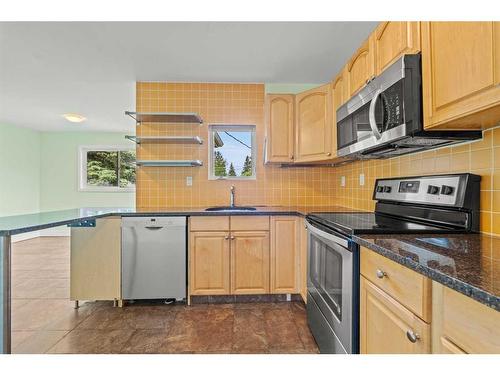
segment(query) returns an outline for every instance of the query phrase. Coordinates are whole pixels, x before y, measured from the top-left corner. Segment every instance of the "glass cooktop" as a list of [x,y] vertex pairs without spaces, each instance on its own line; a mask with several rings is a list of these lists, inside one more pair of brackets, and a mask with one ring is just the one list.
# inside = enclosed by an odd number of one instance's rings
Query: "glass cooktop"
[[400,218],[375,213],[357,212],[339,212],[335,213],[311,213],[307,217],[331,229],[337,230],[347,235],[358,234],[393,234],[416,233],[447,233],[454,232],[454,229],[414,222]]

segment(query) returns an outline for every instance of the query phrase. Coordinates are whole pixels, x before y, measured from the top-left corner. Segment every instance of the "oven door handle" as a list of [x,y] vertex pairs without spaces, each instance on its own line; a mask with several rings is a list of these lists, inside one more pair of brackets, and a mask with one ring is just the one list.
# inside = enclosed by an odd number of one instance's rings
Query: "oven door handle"
[[375,93],[370,103],[369,110],[369,123],[373,134],[377,140],[381,139],[382,135],[378,129],[375,116],[376,103],[382,91],[381,89],[378,89]]
[[338,244],[347,249],[349,248],[349,243],[347,239],[340,237],[334,235],[323,231],[315,227],[311,224],[308,222],[306,222],[308,230],[319,237],[323,238],[327,240],[332,241]]

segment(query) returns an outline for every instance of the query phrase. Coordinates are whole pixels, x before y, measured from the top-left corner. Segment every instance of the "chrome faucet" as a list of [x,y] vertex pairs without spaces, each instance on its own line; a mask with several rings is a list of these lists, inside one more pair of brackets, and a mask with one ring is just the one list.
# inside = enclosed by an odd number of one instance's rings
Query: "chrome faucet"
[[234,201],[235,195],[235,188],[233,184],[230,188],[230,207],[235,207]]

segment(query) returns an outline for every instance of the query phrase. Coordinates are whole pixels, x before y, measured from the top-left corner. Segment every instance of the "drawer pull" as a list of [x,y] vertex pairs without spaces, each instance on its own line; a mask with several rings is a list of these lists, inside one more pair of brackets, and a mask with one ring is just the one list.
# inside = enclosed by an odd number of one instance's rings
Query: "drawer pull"
[[233,240],[236,238],[233,236],[231,236],[230,239]]
[[224,238],[226,240],[230,239],[228,238],[230,237],[226,235]]
[[408,330],[406,333],[407,337],[410,342],[415,343],[420,339],[420,336],[416,333],[411,330]]
[[379,269],[378,270],[377,268],[376,273],[377,278],[381,279],[387,276],[387,273],[386,272]]

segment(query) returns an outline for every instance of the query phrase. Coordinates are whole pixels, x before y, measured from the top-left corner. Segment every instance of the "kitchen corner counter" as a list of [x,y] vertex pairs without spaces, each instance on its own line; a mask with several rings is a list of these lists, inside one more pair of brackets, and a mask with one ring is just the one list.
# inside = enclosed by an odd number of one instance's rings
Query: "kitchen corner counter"
[[496,310],[500,312],[500,238],[480,234],[414,235],[393,235],[359,235],[352,237],[356,243],[411,269]]
[[101,208],[79,208],[30,214],[0,217],[0,236],[7,236],[50,228],[58,226],[78,223],[83,221],[111,216],[222,216],[257,215],[289,215],[304,216],[311,212],[350,212],[354,210],[338,206],[255,206],[257,211],[205,211],[206,207],[174,207],[157,210],[149,208],[125,208],[121,207]]

